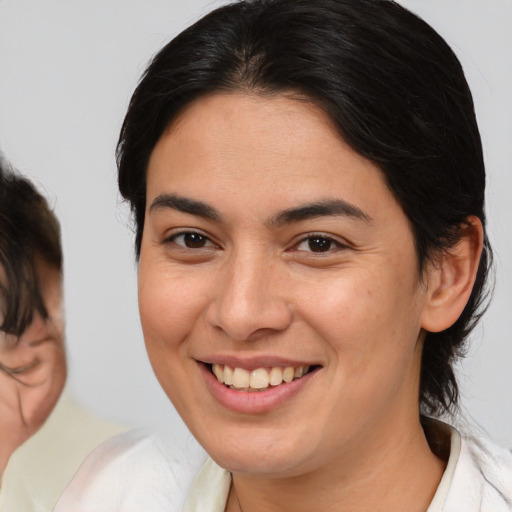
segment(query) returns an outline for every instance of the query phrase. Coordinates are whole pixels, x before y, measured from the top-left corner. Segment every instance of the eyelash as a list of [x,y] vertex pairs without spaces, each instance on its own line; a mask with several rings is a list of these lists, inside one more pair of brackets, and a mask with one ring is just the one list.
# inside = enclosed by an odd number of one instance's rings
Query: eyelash
[[[337,249],[343,249],[347,247],[346,245],[336,240],[332,237],[321,233],[311,233],[302,237],[291,249],[291,251],[307,252],[314,254],[319,254],[330,253]],[[184,231],[176,233],[168,237],[164,241],[165,244],[171,242],[184,249],[196,250],[206,248],[208,249],[218,247],[207,235],[196,231]],[[185,244],[187,243],[184,239],[182,244],[176,241],[181,237],[185,238],[186,236],[199,237],[196,241],[199,245],[195,247]],[[312,241],[320,242],[318,248],[322,250],[314,250],[311,246]],[[304,244],[308,244],[309,250],[299,248]],[[327,243],[327,249],[323,251],[323,249]],[[194,244],[194,240],[188,240],[190,241]],[[201,245],[203,243],[206,245]]]
[[[332,237],[322,233],[310,233],[304,236],[293,246],[292,250],[311,253],[312,254],[322,254],[331,253],[337,249],[344,249],[348,247]],[[328,245],[327,250],[316,250],[312,249],[311,244],[313,240],[321,241],[321,244],[325,244],[326,241]],[[309,250],[306,250],[298,248],[303,244],[308,244]]]
[[[171,242],[180,247],[184,249],[189,249],[193,250],[206,248],[217,247],[211,240],[208,236],[202,233],[195,231],[189,230],[191,231],[184,231],[176,233],[164,239],[163,243],[167,243]],[[204,245],[196,247],[191,247],[185,244],[187,242],[181,243],[175,241],[181,237],[186,237],[191,235],[196,236],[208,245]]]

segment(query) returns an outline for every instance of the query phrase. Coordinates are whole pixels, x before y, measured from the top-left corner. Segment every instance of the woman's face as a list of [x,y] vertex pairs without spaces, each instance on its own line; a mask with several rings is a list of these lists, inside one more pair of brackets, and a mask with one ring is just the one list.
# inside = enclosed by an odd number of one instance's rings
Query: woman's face
[[151,156],[147,176],[147,206],[139,266],[139,302],[142,325],[149,356],[160,383],[193,434],[219,464],[233,471],[265,474],[296,475],[331,464],[364,448],[373,449],[409,422],[418,422],[418,400],[422,315],[426,300],[426,287],[418,273],[418,263],[408,220],[375,165],[349,148],[338,135],[326,115],[311,103],[281,96],[267,97],[232,93],[203,97],[188,107],[159,140]]

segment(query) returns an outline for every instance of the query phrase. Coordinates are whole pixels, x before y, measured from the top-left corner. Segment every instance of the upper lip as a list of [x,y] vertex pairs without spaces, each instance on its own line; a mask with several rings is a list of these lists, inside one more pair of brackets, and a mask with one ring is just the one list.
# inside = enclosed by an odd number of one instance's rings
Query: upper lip
[[284,358],[279,356],[265,355],[254,355],[242,357],[237,355],[227,354],[223,354],[200,358],[196,358],[197,361],[206,364],[218,364],[227,365],[233,368],[242,368],[247,370],[251,370],[259,368],[286,367],[315,366],[320,364],[316,361],[310,360],[303,360]]

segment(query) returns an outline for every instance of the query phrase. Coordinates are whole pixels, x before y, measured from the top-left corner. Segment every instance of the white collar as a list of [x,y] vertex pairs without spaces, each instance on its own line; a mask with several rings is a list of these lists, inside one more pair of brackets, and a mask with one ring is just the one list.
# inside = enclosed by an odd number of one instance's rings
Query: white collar
[[[475,463],[466,442],[462,440],[460,434],[452,427],[441,422],[436,422],[438,427],[450,436],[450,452],[447,466],[427,512],[480,512],[485,480]],[[212,459],[208,458],[202,467],[191,488],[186,500],[183,512],[224,512],[231,484],[231,477],[228,471],[218,466]]]
[[435,494],[426,512],[442,512],[450,490],[456,468],[458,464],[461,451],[462,440],[458,431],[449,425],[439,421],[430,419],[435,423],[435,427],[449,435],[450,443],[450,450],[447,465]]

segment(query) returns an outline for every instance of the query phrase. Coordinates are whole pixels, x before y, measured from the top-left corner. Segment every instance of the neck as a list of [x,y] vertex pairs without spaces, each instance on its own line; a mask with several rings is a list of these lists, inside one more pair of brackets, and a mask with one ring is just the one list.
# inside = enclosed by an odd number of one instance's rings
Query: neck
[[[396,417],[389,427],[389,433],[380,429],[379,436],[368,436],[363,440],[359,439],[353,454],[349,450],[326,466],[292,478],[272,478],[243,474],[233,474],[233,483],[226,508],[226,512],[254,512],[264,510],[268,512],[303,512],[320,509],[325,512],[359,512],[363,510],[378,510],[384,512],[400,510],[415,512],[424,512],[432,499],[446,465],[431,452],[418,417],[412,429],[409,422],[398,422]],[[383,438],[388,440],[383,447]]]

